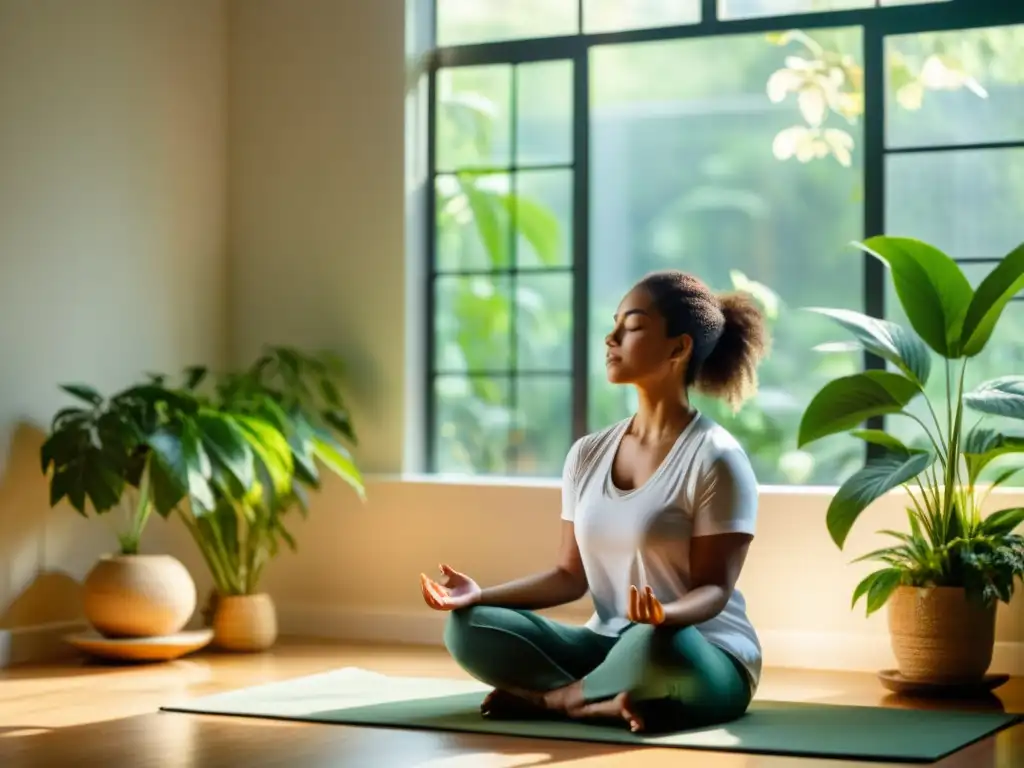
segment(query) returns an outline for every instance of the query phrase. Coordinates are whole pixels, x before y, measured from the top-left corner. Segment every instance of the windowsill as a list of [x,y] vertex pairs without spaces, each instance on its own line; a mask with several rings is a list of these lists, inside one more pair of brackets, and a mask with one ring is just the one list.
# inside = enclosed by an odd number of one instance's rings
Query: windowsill
[[[556,490],[561,488],[561,482],[559,478],[500,476],[487,476],[419,473],[370,473],[364,478],[368,484],[378,484],[390,483],[416,485],[427,485],[521,489],[545,489]],[[758,487],[762,496],[792,496],[832,498],[838,490],[838,486],[790,485],[777,485],[765,484]],[[991,496],[1024,496],[1024,488],[1002,487],[991,492]],[[903,493],[898,488],[889,495]]]

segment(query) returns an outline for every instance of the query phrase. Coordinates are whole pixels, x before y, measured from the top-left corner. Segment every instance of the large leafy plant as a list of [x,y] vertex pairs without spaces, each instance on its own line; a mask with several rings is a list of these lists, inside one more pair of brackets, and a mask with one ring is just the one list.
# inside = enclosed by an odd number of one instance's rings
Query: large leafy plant
[[[965,392],[965,375],[972,360],[985,349],[1008,302],[1024,288],[1024,244],[1007,255],[974,289],[954,259],[936,248],[916,239],[882,236],[857,245],[886,265],[910,328],[848,310],[813,308],[846,329],[862,346],[890,364],[887,370],[871,370],[834,380],[819,391],[804,412],[798,433],[800,446],[842,432],[873,445],[866,465],[843,483],[827,508],[827,525],[833,541],[841,550],[856,519],[874,500],[902,485],[910,500],[907,531],[883,531],[898,543],[857,559],[879,561],[885,566],[868,575],[855,589],[853,603],[864,597],[869,614],[881,608],[900,585],[963,587],[970,598],[991,607],[998,599],[1009,603],[1017,578],[1024,577],[1024,538],[1012,532],[1024,519],[1024,508],[1003,509],[983,518],[981,508],[991,490],[1007,481],[1020,467],[1003,468],[982,487],[982,473],[1000,458],[1024,452],[1024,438],[984,424],[985,416],[1024,419],[1024,376],[1007,374]],[[920,430],[919,439],[908,444],[886,431],[862,428],[867,418],[884,416],[911,419]],[[942,361],[946,396],[935,403],[925,392],[933,372],[933,353]],[[978,417],[975,424],[964,426],[969,411]]]
[[247,370],[222,377],[204,399],[212,410],[227,417],[216,441],[197,440],[187,433],[181,435],[184,469],[192,482],[189,487],[190,504],[178,510],[209,568],[218,595],[248,595],[256,591],[267,563],[277,554],[283,544],[294,550],[295,542],[285,523],[297,512],[304,515],[308,509],[308,490],[321,488],[323,468],[338,476],[363,498],[363,480],[344,442],[356,442],[350,415],[337,387],[343,367],[332,355],[307,355],[290,348],[272,347]]
[[85,384],[63,385],[62,389],[82,403],[62,409],[53,418],[49,434],[40,451],[43,474],[50,473],[50,500],[52,507],[65,500],[82,515],[118,513],[122,516],[114,526],[122,554],[131,555],[139,553],[141,536],[154,511],[165,519],[191,495],[202,501],[210,498],[202,475],[192,476],[188,470],[188,456],[199,453],[198,446],[222,447],[225,434],[245,433],[250,425],[203,403],[191,390],[203,374],[202,369],[188,369],[185,382],[179,386],[168,385],[164,376],[151,376],[148,382],[128,387],[107,398]]

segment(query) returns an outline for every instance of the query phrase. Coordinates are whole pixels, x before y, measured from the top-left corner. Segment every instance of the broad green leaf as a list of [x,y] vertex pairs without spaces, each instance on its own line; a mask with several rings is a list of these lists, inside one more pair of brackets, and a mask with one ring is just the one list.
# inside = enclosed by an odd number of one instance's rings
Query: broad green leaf
[[798,447],[802,447],[818,439],[857,427],[870,417],[900,412],[920,391],[918,385],[901,374],[879,371],[867,371],[833,380],[822,388],[814,397],[804,412],[799,428]]
[[877,236],[858,244],[862,249],[886,263],[889,267],[895,290],[911,326],[930,347],[944,357],[954,359],[961,356],[961,335],[965,318],[974,295],[972,287],[957,263],[949,256],[933,246],[912,238]]
[[1024,470],[1024,467],[1011,467],[1003,470],[992,480],[990,487],[993,489],[1002,485],[1008,481],[1015,475]]
[[84,475],[85,490],[92,505],[97,514],[101,514],[114,508],[119,504],[124,488],[124,481],[116,472],[102,464],[97,453],[97,459]]
[[811,307],[809,311],[828,317],[852,333],[864,348],[896,366],[905,374],[924,386],[929,379],[932,361],[931,354],[926,344],[916,335],[896,323],[871,317],[861,313],[848,310]]
[[291,450],[283,434],[264,420],[241,415],[237,420],[238,425],[245,435],[258,463],[257,470],[263,469],[269,479],[275,496],[286,493],[291,485],[293,466]]
[[969,393],[964,394],[963,399],[964,405],[978,412],[990,415],[1000,416],[1018,419],[1024,419],[1024,376],[1018,375],[1011,375],[998,378],[984,383]]
[[976,482],[984,468],[993,461],[1005,455],[1016,453],[1024,453],[1024,436],[1016,436],[1006,435],[987,427],[975,427],[965,436],[962,448],[970,482]]
[[541,264],[545,266],[556,266],[565,260],[560,253],[562,243],[559,223],[555,215],[542,205],[520,194],[502,196],[502,201],[509,213],[517,233],[522,235],[533,248]]
[[506,228],[507,218],[500,197],[489,191],[483,190],[476,185],[476,177],[471,174],[460,174],[458,178],[461,189],[466,198],[472,212],[475,229],[489,257],[493,269],[507,268],[510,264],[509,251],[509,239]]
[[208,373],[208,368],[201,366],[193,366],[186,369],[186,389],[191,390],[195,390],[206,377]]
[[977,355],[985,348],[997,323],[1009,301],[1024,289],[1024,244],[1022,244],[1001,260],[976,289],[965,318],[962,331],[963,347],[963,354],[969,357]]
[[982,522],[981,529],[984,535],[991,536],[1001,536],[1011,533],[1022,523],[1024,523],[1024,508],[1019,507],[1001,510],[991,514]]
[[873,572],[864,578],[856,587],[851,602],[852,609],[861,597],[867,595],[867,615],[871,614],[878,610],[888,599],[896,588],[901,585],[903,573],[901,569],[890,567]]
[[882,430],[872,429],[851,430],[850,435],[863,440],[866,442],[884,447],[891,450],[909,452],[910,450],[906,445],[897,438]]
[[93,406],[97,406],[103,403],[103,397],[94,389],[86,385],[78,384],[71,384],[69,385],[60,385],[60,389],[85,402]]
[[826,517],[827,526],[834,543],[842,550],[850,530],[861,513],[873,502],[891,490],[916,477],[935,461],[934,454],[922,451],[912,452],[892,451],[869,461],[841,485],[831,502]]
[[182,455],[187,469],[188,487],[188,494],[192,503],[197,506],[204,512],[212,511],[215,506],[214,496],[208,481],[211,476],[212,470],[210,459],[203,447],[199,430],[192,422],[187,422],[184,427],[182,435]]
[[323,413],[322,417],[327,424],[347,439],[354,445],[359,444],[349,414],[343,410],[328,410]]
[[161,429],[147,439],[154,458],[150,465],[150,482],[154,507],[159,514],[166,518],[189,492],[189,474],[180,436],[168,429]]
[[349,484],[357,493],[361,499],[365,499],[365,489],[362,476],[348,452],[342,447],[322,438],[317,437],[313,442],[316,455],[325,465]]
[[230,417],[211,410],[204,410],[197,415],[196,421],[200,431],[203,446],[214,461],[218,463],[244,488],[249,488],[255,481],[253,462],[253,454],[246,437]]
[[869,616],[884,606],[895,590],[900,586],[904,573],[899,569],[893,568],[882,571],[879,575],[871,584],[867,593],[867,612]]

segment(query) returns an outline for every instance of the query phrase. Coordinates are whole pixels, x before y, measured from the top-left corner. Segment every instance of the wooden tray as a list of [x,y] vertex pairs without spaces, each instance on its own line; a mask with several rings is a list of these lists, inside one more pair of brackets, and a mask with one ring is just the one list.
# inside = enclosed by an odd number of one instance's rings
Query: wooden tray
[[168,636],[144,638],[107,638],[94,631],[73,634],[65,637],[65,641],[86,654],[115,661],[138,662],[153,662],[173,660],[202,649],[212,641],[214,632],[210,629],[187,631]]
[[979,696],[984,696],[1009,681],[1010,676],[1005,674],[989,674],[976,683],[958,684],[907,680],[896,670],[884,670],[877,674],[883,686],[889,690],[902,695],[915,696],[967,698]]

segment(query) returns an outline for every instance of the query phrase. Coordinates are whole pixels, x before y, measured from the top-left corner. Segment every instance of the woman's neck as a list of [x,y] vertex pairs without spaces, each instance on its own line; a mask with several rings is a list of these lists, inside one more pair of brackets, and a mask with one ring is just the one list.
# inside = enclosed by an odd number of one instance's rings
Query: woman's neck
[[675,439],[692,420],[694,416],[694,412],[686,394],[678,391],[653,392],[638,388],[638,408],[632,422],[631,432],[643,442],[655,443],[667,439]]

